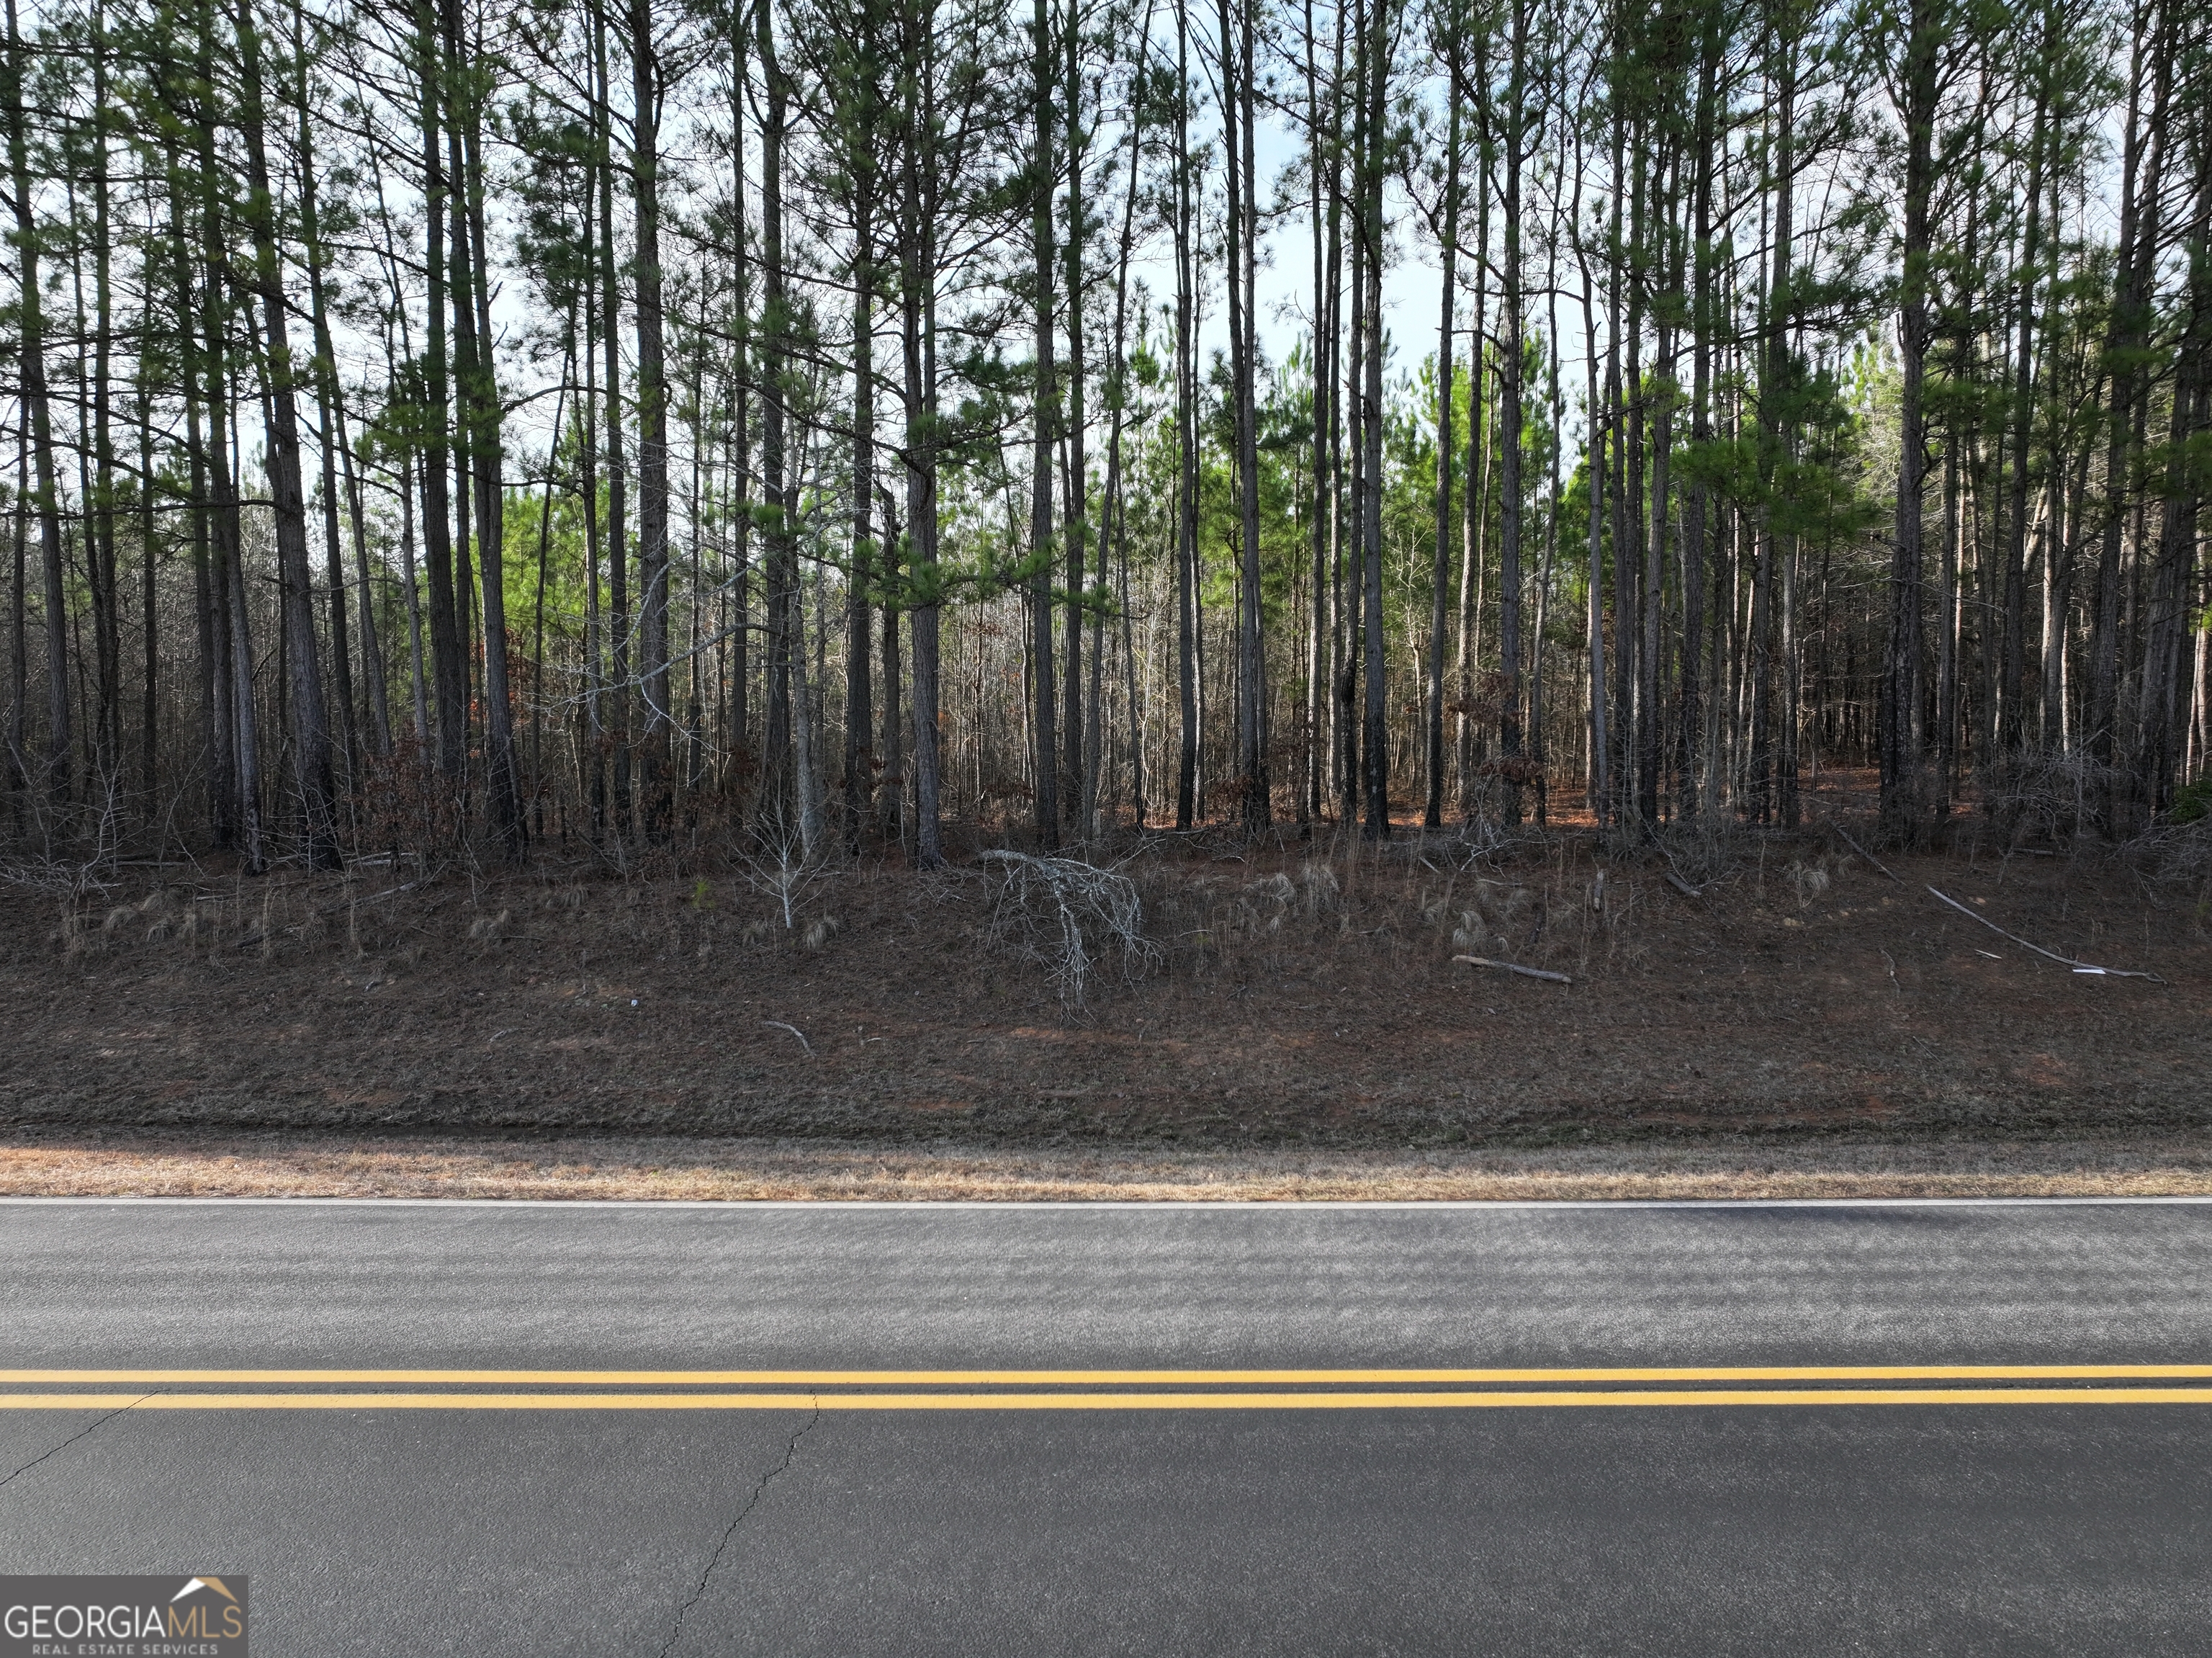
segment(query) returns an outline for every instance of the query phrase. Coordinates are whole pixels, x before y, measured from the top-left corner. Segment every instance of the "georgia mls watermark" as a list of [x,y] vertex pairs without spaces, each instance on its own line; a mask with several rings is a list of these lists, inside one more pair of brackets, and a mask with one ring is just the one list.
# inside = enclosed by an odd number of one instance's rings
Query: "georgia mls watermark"
[[0,1658],[248,1658],[247,1581],[244,1576],[0,1576]]

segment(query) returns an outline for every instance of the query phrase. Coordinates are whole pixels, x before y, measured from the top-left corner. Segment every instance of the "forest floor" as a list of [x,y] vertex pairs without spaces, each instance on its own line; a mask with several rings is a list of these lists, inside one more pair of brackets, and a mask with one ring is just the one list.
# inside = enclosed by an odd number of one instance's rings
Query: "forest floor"
[[[1106,848],[1143,904],[1144,946],[1126,959],[1092,928],[1093,966],[1080,1004],[1057,992],[1055,914],[1011,903],[1003,863],[969,861],[934,875],[871,864],[805,880],[786,919],[775,869],[743,850],[697,871],[622,878],[550,859],[526,875],[382,865],[251,881],[201,868],[124,869],[106,888],[40,889],[28,869],[0,893],[0,989],[12,1014],[0,1099],[0,1193],[699,1198],[1436,1198],[2212,1192],[2212,843],[2199,828],[2129,847],[2003,849],[1971,825],[1943,852],[1871,861],[1830,820],[1796,835],[1668,829],[1656,846],[1612,846],[1589,828],[1400,833],[1389,843],[1160,835]],[[1980,918],[2057,955],[2150,978],[2081,973],[1990,930]],[[1453,960],[1468,954],[1566,975],[1565,984]]]

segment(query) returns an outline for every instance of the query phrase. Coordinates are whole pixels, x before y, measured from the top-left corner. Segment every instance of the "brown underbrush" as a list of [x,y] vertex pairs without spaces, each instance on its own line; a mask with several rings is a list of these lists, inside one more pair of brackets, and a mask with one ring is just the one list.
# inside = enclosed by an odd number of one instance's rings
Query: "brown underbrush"
[[[1967,836],[1944,851],[1875,861],[1846,824],[1788,834],[1678,825],[1651,838],[1491,825],[1365,842],[1355,836],[1147,835],[1081,849],[1056,887],[1029,861],[978,860],[927,875],[885,863],[811,869],[782,889],[730,869],[617,878],[581,862],[500,876],[381,863],[250,880],[199,869],[124,869],[58,893],[20,881],[0,894],[0,983],[14,1011],[0,1120],[11,1190],[76,1190],[105,1161],[157,1190],[171,1168],[185,1190],[543,1191],[571,1195],[996,1195],[1625,1192],[1667,1156],[1721,1160],[1667,1173],[1666,1192],[1871,1175],[1838,1158],[2039,1154],[2033,1167],[1923,1169],[1927,1179],[2054,1181],[2119,1156],[2136,1185],[2187,1185],[2212,1131],[2210,856],[2201,829],[2128,844],[2010,850]],[[620,1180],[544,1173],[532,1146],[562,1147],[556,1167],[623,1167]],[[240,1174],[210,1175],[216,1143],[249,1148]],[[618,1154],[576,1149],[602,1140],[654,1148]],[[1089,963],[1072,996],[1064,953]],[[1573,1173],[1565,1155],[1611,1160]]]

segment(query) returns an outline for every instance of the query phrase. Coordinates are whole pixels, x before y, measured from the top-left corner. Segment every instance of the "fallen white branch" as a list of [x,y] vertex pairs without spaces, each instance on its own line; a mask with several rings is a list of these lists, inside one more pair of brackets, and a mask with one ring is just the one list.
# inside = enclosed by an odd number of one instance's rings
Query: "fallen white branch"
[[2018,945],[2082,974],[2141,978],[2160,984],[2166,982],[2154,973],[2113,968],[2084,963],[2045,949],[1998,926],[1930,885],[1926,889],[1943,903]]
[[1500,970],[1541,980],[1571,985],[1571,978],[1566,974],[1474,955],[1454,955],[1453,961]]
[[1159,950],[1144,936],[1142,907],[1135,884],[1126,875],[1070,857],[1035,856],[1004,849],[982,851],[978,861],[999,867],[1002,878],[994,899],[990,931],[994,942],[1044,965],[1066,1008],[1079,1009],[1085,1005],[1090,976],[1109,952],[1120,954],[1125,978],[1133,982],[1156,964]]
[[813,1057],[814,1052],[805,1035],[797,1027],[785,1021],[771,1020],[763,1020],[763,1025],[782,1029],[797,1038],[809,1057]]
[[1858,844],[1841,825],[1832,822],[1831,826],[1850,849],[1875,869],[1898,884],[1904,885],[1902,879]]

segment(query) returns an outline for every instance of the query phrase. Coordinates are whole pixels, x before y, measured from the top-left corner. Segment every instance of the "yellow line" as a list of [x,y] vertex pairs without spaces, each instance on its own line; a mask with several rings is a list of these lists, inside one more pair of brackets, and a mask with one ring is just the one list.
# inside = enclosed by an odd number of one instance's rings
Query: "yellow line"
[[658,1387],[761,1387],[1337,1386],[1652,1383],[1656,1382],[2184,1380],[2212,1378],[2212,1364],[2094,1364],[1556,1368],[1485,1368],[935,1370],[560,1370],[401,1368],[324,1369],[0,1369],[0,1385],[133,1384],[160,1386],[225,1384]]
[[1976,1388],[1363,1392],[1244,1393],[0,1393],[0,1410],[237,1411],[241,1410],[683,1411],[938,1411],[1339,1410],[1654,1406],[2212,1404],[2212,1388]]

